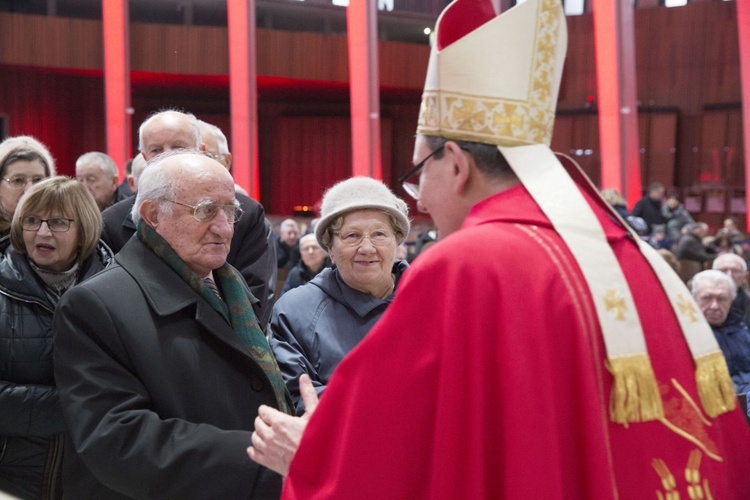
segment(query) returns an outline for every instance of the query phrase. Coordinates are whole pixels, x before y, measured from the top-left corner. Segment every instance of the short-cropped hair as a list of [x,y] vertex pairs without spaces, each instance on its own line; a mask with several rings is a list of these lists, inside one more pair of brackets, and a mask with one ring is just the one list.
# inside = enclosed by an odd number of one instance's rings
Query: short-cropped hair
[[[477,167],[481,172],[492,177],[512,170],[504,156],[500,152],[497,146],[489,144],[464,141],[453,141],[472,156]],[[433,152],[445,145],[450,140],[445,138],[436,136],[424,136],[429,147]],[[440,150],[435,155],[436,160],[442,158],[444,151]]]
[[10,236],[13,247],[23,254],[27,253],[23,238],[22,218],[30,215],[41,216],[48,214],[57,214],[74,219],[78,229],[78,247],[79,251],[77,259],[79,264],[89,257],[96,249],[102,230],[102,219],[100,211],[93,197],[83,185],[76,180],[66,176],[55,176],[41,181],[31,187],[27,193],[22,197],[15,212],[11,223]]
[[695,297],[699,291],[700,287],[705,283],[709,283],[714,284],[719,283],[723,283],[727,284],[732,300],[736,298],[737,291],[736,286],[732,278],[725,273],[717,270],[704,270],[693,276],[691,283],[691,294]]
[[117,166],[114,160],[108,155],[102,152],[94,151],[82,154],[76,161],[76,167],[92,164],[98,165],[103,173],[109,175],[110,177],[117,178],[119,174]]

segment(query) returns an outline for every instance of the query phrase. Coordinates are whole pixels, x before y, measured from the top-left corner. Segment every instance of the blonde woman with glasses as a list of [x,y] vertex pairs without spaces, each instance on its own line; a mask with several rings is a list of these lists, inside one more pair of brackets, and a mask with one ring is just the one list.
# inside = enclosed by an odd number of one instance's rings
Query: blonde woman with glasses
[[61,498],[60,475],[65,427],[53,374],[53,314],[61,297],[68,289],[108,266],[114,255],[99,239],[101,228],[101,217],[95,201],[82,184],[69,178],[60,176],[44,180],[31,186],[18,205],[12,220],[9,237],[0,239],[0,490],[21,498]]

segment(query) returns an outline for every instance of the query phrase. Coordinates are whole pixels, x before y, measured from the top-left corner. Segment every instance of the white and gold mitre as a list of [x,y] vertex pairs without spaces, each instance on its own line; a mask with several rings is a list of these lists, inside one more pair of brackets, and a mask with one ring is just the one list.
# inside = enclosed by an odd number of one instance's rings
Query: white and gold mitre
[[437,21],[422,99],[417,132],[423,135],[433,135],[451,139],[507,146],[550,144],[567,42],[566,23],[560,0],[529,0],[497,16],[490,1],[456,0],[447,6]]

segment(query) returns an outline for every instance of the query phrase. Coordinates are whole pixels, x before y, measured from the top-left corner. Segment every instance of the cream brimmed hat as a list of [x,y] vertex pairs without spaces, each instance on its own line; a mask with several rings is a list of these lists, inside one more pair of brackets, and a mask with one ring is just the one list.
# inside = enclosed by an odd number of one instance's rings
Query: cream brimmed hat
[[[566,21],[560,0],[528,0],[497,16],[491,0],[456,0],[447,6],[437,21],[416,133],[454,140],[495,145],[563,240],[580,268],[594,303],[607,354],[606,365],[613,377],[610,399],[610,418],[615,422],[624,424],[662,419],[664,414],[660,393],[629,284],[594,212],[561,162],[549,148],[567,41]],[[735,407],[731,378],[717,342],[689,292],[660,255],[634,234],[642,254],[657,276],[677,318],[687,345],[694,359],[696,384],[703,408],[712,417],[731,410]]]
[[315,233],[318,242],[324,250],[328,250],[323,241],[323,236],[329,226],[337,217],[353,211],[371,209],[381,210],[393,216],[396,221],[401,234],[397,237],[398,245],[402,243],[408,235],[410,230],[410,224],[407,204],[393,193],[386,185],[379,181],[368,177],[353,177],[336,184],[325,192],[321,206],[321,217],[316,226]]

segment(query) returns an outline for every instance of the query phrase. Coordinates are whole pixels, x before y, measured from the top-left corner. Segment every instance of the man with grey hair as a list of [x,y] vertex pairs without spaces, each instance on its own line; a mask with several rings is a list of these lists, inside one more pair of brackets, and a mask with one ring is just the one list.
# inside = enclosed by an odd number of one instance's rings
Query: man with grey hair
[[[270,316],[273,300],[273,288],[270,284],[276,282],[275,253],[274,245],[269,245],[268,235],[271,225],[266,225],[264,209],[260,203],[237,192],[236,197],[245,215],[235,224],[231,247],[227,261],[243,274],[254,296],[260,300],[259,320],[264,329]],[[164,151],[188,148],[201,149],[201,136],[197,120],[194,116],[175,110],[167,110],[155,113],[145,120],[139,128],[139,144],[144,158],[147,162]],[[131,211],[135,200],[131,198],[113,207],[104,214],[104,227],[102,239],[117,253],[137,230],[131,218]]]
[[220,163],[200,152],[176,150],[155,158],[141,177],[131,216],[138,230],[117,255],[110,272],[99,274],[85,287],[64,295],[55,317],[55,375],[70,437],[63,478],[66,495],[72,498],[274,498],[280,494],[281,477],[247,459],[245,448],[251,444],[252,423],[262,403],[288,413],[293,410],[291,399],[253,309],[255,300],[240,273],[226,262],[235,225],[244,216],[236,199],[231,176]]
[[731,305],[737,293],[737,289],[734,280],[723,272],[716,270],[706,270],[695,275],[692,280],[691,292],[703,314],[710,325],[725,357],[737,393],[746,394],[750,389],[750,332],[741,314],[730,312]]
[[76,178],[80,181],[93,196],[100,210],[104,210],[118,201],[124,199],[124,195],[118,198],[117,194],[118,190],[118,169],[113,159],[105,153],[95,151],[86,153],[82,155],[77,159],[75,169]]
[[736,296],[731,305],[730,313],[736,313],[742,316],[745,323],[750,327],[750,294],[747,289],[747,264],[744,258],[740,255],[729,253],[719,255],[713,262],[712,268],[719,271],[723,272],[731,277],[735,284],[737,291]]

